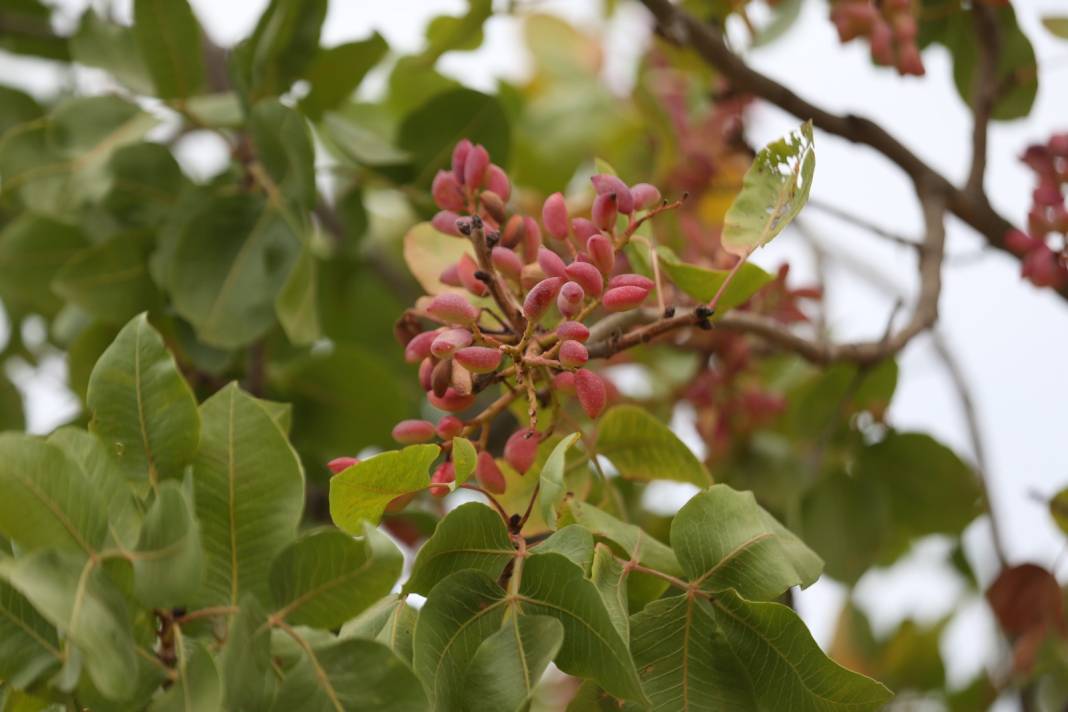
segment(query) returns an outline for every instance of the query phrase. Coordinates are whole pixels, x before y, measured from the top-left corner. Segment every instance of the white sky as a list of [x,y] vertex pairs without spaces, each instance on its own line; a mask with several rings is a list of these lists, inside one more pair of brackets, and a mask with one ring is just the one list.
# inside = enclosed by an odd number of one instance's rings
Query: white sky
[[[1068,483],[1068,381],[1068,303],[1019,280],[1017,261],[992,251],[984,257],[949,265],[944,274],[941,329],[971,382],[986,443],[996,505],[1011,560],[1052,566],[1065,541],[1031,493],[1051,494]],[[862,44],[839,45],[822,0],[809,0],[798,24],[783,40],[750,56],[753,65],[826,108],[874,116],[927,161],[955,181],[966,175],[971,120],[952,86],[950,58],[940,47],[924,53],[928,76],[919,81],[872,68]],[[927,542],[894,570],[872,572],[861,581],[857,592],[879,630],[886,630],[908,615],[930,622],[956,608],[959,612],[943,641],[951,679],[962,682],[992,658],[997,638],[988,613],[977,601],[958,606],[959,589],[939,564],[947,549],[941,541]],[[994,205],[1012,221],[1023,222],[1030,202],[1031,176],[1016,157],[1029,142],[1045,140],[1051,132],[1068,130],[1068,43],[1051,37],[1038,23],[1042,14],[1065,13],[1064,0],[1015,0],[1014,4],[1043,68],[1035,109],[1026,120],[993,125],[987,186]],[[899,233],[918,234],[922,222],[906,177],[872,152],[817,132],[818,163],[812,197],[864,216]],[[901,378],[890,416],[898,427],[928,431],[969,457],[967,432],[951,385],[925,338],[920,338],[901,356]],[[329,45],[380,31],[397,51],[418,49],[426,19],[440,13],[461,14],[463,0],[393,0],[375,3],[332,0],[322,40]],[[620,1],[623,10],[607,28],[600,19],[599,0],[529,0],[525,5],[566,15],[581,26],[606,33],[608,52],[607,81],[624,88],[634,60],[642,51],[646,13],[634,2]],[[522,77],[528,65],[515,19],[497,16],[487,23],[485,45],[477,52],[445,55],[439,67],[475,87],[492,88],[496,77]],[[912,251],[888,244],[809,209],[803,220],[832,254],[851,256],[884,270],[893,283],[911,294],[916,285]],[[894,300],[840,268],[831,268],[829,289],[830,323],[838,338],[874,338],[882,334]],[[22,369],[13,374],[28,394],[31,428],[43,432],[65,417],[72,405],[59,395],[63,365],[53,360],[37,375]],[[248,33],[267,0],[191,0],[199,17],[217,41],[226,44]],[[800,607],[819,641],[828,643],[842,593],[839,585],[820,582],[801,596]],[[789,259],[797,277],[812,276],[811,254],[798,237],[788,233],[760,253],[755,261],[768,268]],[[55,83],[56,75],[38,64],[0,55],[0,77],[38,91]],[[762,106],[750,124],[750,142],[758,146],[796,126],[796,119]],[[982,577],[994,570],[986,524],[979,523],[967,535],[968,550]],[[955,219],[949,225],[948,253],[976,253],[982,242]],[[73,20],[88,3],[83,0],[57,2]],[[123,0],[109,4],[128,17],[128,0]]]

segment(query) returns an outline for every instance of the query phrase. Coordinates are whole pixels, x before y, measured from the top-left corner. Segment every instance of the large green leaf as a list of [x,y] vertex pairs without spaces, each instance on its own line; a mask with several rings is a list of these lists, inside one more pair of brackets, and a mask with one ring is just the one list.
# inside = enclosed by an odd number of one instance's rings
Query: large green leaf
[[286,674],[271,712],[289,712],[293,710],[304,712],[343,712],[347,710],[366,710],[370,712],[424,712],[429,709],[423,691],[411,669],[386,646],[372,641],[350,638],[308,648],[296,666]]
[[595,549],[590,578],[600,594],[606,610],[616,629],[624,640],[629,640],[629,608],[627,587],[628,571],[607,544],[597,543]]
[[272,0],[261,16],[250,39],[236,51],[243,83],[251,100],[266,96],[275,96],[285,93],[293,81],[305,73],[306,68],[318,52],[320,31],[327,12],[328,0]]
[[624,478],[644,480],[665,479],[691,483],[702,487],[710,484],[711,478],[704,466],[683,442],[666,426],[642,408],[631,405],[621,405],[610,408],[603,416],[598,425],[596,451],[610,460]]
[[145,516],[136,551],[132,555],[135,580],[134,590],[137,597],[143,604],[151,608],[164,608],[188,605],[194,600],[204,576],[204,559],[199,524],[195,518],[193,505],[182,486],[174,481],[166,481],[159,487],[155,500]]
[[[658,712],[672,712],[676,710],[722,710],[795,709],[791,707],[761,707],[757,703],[748,674],[734,656],[716,622],[712,605],[706,600],[698,596],[677,595],[652,602],[630,619],[632,628],[630,644],[636,666],[640,673],[644,690],[652,702],[652,709]],[[754,672],[759,675],[759,666]]]
[[793,585],[807,586],[817,580],[824,562],[799,539],[759,506],[751,492],[738,492],[725,485],[715,485],[706,492],[695,495],[678,513],[671,525],[671,544],[688,578],[706,591],[735,590],[749,599],[774,599]]
[[132,28],[103,18],[90,6],[82,15],[76,33],[70,37],[70,49],[74,61],[85,66],[94,67],[108,72],[120,82],[138,93],[152,93],[153,87],[147,68],[142,60]]
[[258,401],[231,384],[201,405],[202,431],[201,446],[194,463],[195,502],[206,554],[207,570],[202,596],[205,604],[237,605],[245,591],[266,596],[269,566],[275,557],[294,539],[303,509],[304,477],[299,459],[276,422]]
[[353,534],[363,533],[363,522],[377,524],[389,502],[402,495],[426,489],[429,485],[429,467],[439,455],[441,449],[436,445],[423,444],[406,447],[402,450],[383,453],[352,466],[331,478],[329,498],[331,518],[338,527]]
[[548,616],[512,615],[498,631],[485,639],[478,648],[467,670],[464,685],[465,709],[474,710],[484,709],[505,712],[520,712],[526,709],[534,688],[549,664],[559,651],[564,639],[564,629],[560,622]]
[[564,524],[574,522],[586,528],[597,537],[611,542],[618,548],[619,554],[627,558],[634,557],[640,564],[674,576],[683,576],[683,571],[675,554],[670,548],[635,525],[624,522],[586,502],[569,498],[565,502],[560,521]]
[[318,119],[323,112],[335,109],[351,96],[366,75],[385,55],[389,49],[387,42],[379,33],[375,32],[367,39],[327,48],[320,49],[305,75],[310,87],[309,92],[300,102],[300,109],[313,119]]
[[746,601],[729,590],[712,598],[716,621],[729,647],[745,671],[760,709],[806,712],[859,712],[879,710],[891,699],[892,693],[876,681],[843,668],[825,656],[799,617],[788,607],[775,603],[757,603]]
[[802,505],[802,532],[805,543],[817,552],[826,563],[826,574],[846,584],[853,584],[875,563],[879,561],[893,528],[890,518],[888,499],[878,483],[859,479],[843,472],[830,472],[805,493]]
[[131,479],[155,482],[164,477],[178,477],[197,450],[200,426],[195,399],[158,333],[149,323],[145,314],[141,314],[127,324],[97,362],[90,376],[87,401],[93,416],[91,427],[104,441],[119,464]]
[[169,219],[189,183],[173,154],[167,147],[157,143],[139,142],[124,146],[114,152],[107,167],[111,178],[111,188],[103,200],[103,206],[113,218],[133,227],[169,230],[174,226]]
[[589,574],[594,558],[594,541],[593,536],[589,530],[577,524],[562,527],[544,541],[529,550],[531,555],[538,555],[552,553],[562,555],[581,569],[584,573]]
[[625,641],[616,629],[598,590],[578,566],[559,554],[546,554],[528,558],[524,564],[518,596],[523,612],[554,617],[563,624],[565,635],[564,642],[555,660],[560,669],[569,674],[593,679],[615,696],[640,702],[645,702],[636,670]]
[[281,552],[271,567],[270,582],[274,603],[278,608],[273,617],[290,623],[329,629],[337,628],[389,593],[399,577],[403,566],[403,556],[390,539],[373,527],[365,524],[362,542],[334,529],[319,530],[306,534]]
[[130,620],[124,597],[92,559],[87,559],[82,553],[41,550],[15,558],[0,558],[0,577],[33,603],[34,608],[60,630],[84,655],[83,662],[96,687],[108,697],[119,700],[128,698],[135,691],[136,677],[130,674],[137,664]]
[[225,709],[235,712],[258,712],[268,708],[278,680],[271,669],[270,631],[264,609],[255,597],[250,594],[242,597],[238,614],[230,619],[227,634],[227,643],[221,651],[218,662],[225,696]]
[[448,576],[434,587],[421,610],[415,629],[413,667],[428,692],[435,710],[451,710],[459,708],[464,692],[466,670],[484,640],[500,629],[506,606],[505,591],[483,572],[472,570],[463,570]]
[[51,290],[51,283],[66,262],[88,246],[87,238],[77,227],[42,216],[25,213],[0,231],[0,296],[10,305],[47,314],[57,311],[63,302]]
[[194,710],[219,710],[223,699],[223,687],[217,664],[205,645],[199,641],[181,636],[177,644],[178,662],[178,677],[175,683],[153,701],[149,708],[149,712],[190,712]]
[[119,324],[124,323],[137,314],[158,304],[159,296],[148,270],[148,256],[153,246],[149,235],[137,232],[125,232],[79,252],[66,262],[56,275],[51,287],[55,292],[92,315],[104,321]]
[[0,678],[17,688],[26,687],[52,666],[60,666],[62,657],[59,641],[54,627],[38,613],[23,595],[5,583],[0,583]]
[[80,468],[60,448],[24,434],[6,433],[0,435],[0,506],[0,533],[26,550],[46,548],[79,549],[84,555],[97,552],[107,533],[107,511],[92,482],[86,478]]
[[272,99],[262,101],[254,106],[248,120],[248,128],[257,156],[271,180],[285,198],[302,211],[310,210],[316,204],[315,157],[309,128],[303,115],[278,101]]
[[311,344],[321,336],[321,330],[318,312],[318,267],[314,254],[309,246],[305,246],[276,299],[275,305],[278,319],[291,343],[298,345]]
[[550,528],[556,528],[557,508],[564,497],[566,488],[564,478],[567,450],[581,437],[581,433],[576,432],[564,437],[553,449],[540,472],[539,479],[540,486],[539,493],[539,504],[543,519]]
[[480,570],[493,578],[497,578],[508,561],[515,557],[515,549],[510,540],[506,526],[498,513],[484,504],[472,502],[459,506],[440,521],[433,535],[420,549],[412,568],[411,576],[404,586],[403,591],[427,595],[435,585],[452,573],[466,569]]
[[139,46],[141,54],[155,85],[157,95],[165,99],[184,99],[196,94],[203,83],[204,69],[201,30],[187,0],[134,0],[133,12],[134,20],[133,32]]
[[799,212],[807,201],[815,167],[815,158],[811,120],[787,136],[769,144],[759,152],[743,179],[742,189],[725,215],[721,242],[724,249],[742,258],[775,238]]
[[1057,16],[1047,15],[1042,18],[1042,24],[1049,32],[1058,37],[1064,39],[1068,39],[1068,16]]
[[351,637],[375,640],[386,645],[404,660],[410,663],[413,656],[413,638],[418,612],[406,602],[405,597],[400,595],[386,597],[344,625],[338,635],[343,638]]

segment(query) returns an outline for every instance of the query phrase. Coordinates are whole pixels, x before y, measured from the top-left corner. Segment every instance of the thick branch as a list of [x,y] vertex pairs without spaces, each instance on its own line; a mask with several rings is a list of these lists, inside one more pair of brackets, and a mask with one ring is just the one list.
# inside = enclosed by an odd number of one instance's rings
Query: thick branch
[[972,140],[972,162],[965,188],[970,193],[978,195],[983,193],[983,185],[987,161],[989,124],[999,91],[997,71],[1000,52],[1000,36],[998,24],[992,8],[983,3],[974,3],[972,13],[978,40],[978,70],[975,75],[972,90],[973,125]]

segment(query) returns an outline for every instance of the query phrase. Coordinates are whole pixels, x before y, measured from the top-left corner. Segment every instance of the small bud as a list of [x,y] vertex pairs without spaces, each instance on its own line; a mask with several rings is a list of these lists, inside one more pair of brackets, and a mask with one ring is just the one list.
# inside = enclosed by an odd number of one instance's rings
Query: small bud
[[648,183],[639,183],[629,188],[634,204],[635,210],[644,210],[659,204],[662,198],[660,191],[654,186]]
[[398,443],[406,445],[427,442],[434,439],[436,433],[434,425],[430,422],[425,420],[409,419],[398,422],[392,430],[392,437]]
[[563,365],[572,368],[582,367],[589,360],[589,355],[587,349],[582,343],[572,340],[562,342],[559,352],[559,360]]
[[467,325],[473,324],[479,316],[479,310],[468,301],[463,295],[449,292],[436,295],[427,307],[427,313],[445,323]]
[[602,274],[593,264],[579,261],[575,261],[566,266],[565,273],[566,277],[581,285],[585,292],[592,297],[597,297],[601,295],[604,286],[604,282]]
[[925,68],[918,47],[911,42],[900,46],[897,61],[897,69],[901,75],[921,76],[925,76]]
[[569,319],[575,316],[581,311],[582,303],[585,297],[585,293],[582,287],[576,282],[568,281],[561,286],[557,299],[557,306],[562,316]]
[[470,189],[476,189],[481,185],[487,169],[490,162],[488,153],[484,147],[480,145],[474,145],[465,157],[464,168],[464,184]]
[[511,279],[518,280],[523,267],[522,261],[516,253],[511,249],[504,247],[498,246],[491,249],[491,262],[498,271]]
[[431,357],[426,357],[420,363],[418,377],[420,385],[424,391],[429,391],[433,389],[432,374],[436,363]]
[[435,214],[431,221],[431,225],[439,232],[451,236],[458,237],[462,236],[457,226],[457,222],[460,218],[460,215],[453,211],[443,210]]
[[600,376],[593,372],[586,369],[579,369],[575,374],[575,388],[577,397],[582,408],[591,419],[596,419],[604,410],[607,400],[607,394],[604,382]]
[[479,374],[492,372],[496,370],[502,361],[502,354],[499,350],[487,347],[470,346],[457,350],[454,356],[455,361],[471,372]]
[[635,205],[630,189],[623,181],[616,176],[609,174],[598,174],[591,177],[591,181],[597,194],[602,195],[613,193],[616,195],[616,206],[619,213],[628,215],[634,211]]
[[557,326],[556,331],[557,336],[563,341],[570,340],[585,342],[589,337],[590,333],[588,328],[582,323],[575,321],[564,321]]
[[451,328],[441,331],[431,344],[431,353],[436,357],[440,359],[446,358],[450,356],[457,350],[470,345],[473,339],[471,332],[463,328]]
[[617,209],[617,197],[615,193],[600,194],[594,200],[591,212],[591,216],[593,221],[596,226],[603,230],[610,230],[614,229],[616,223]]
[[593,235],[600,234],[600,230],[589,219],[581,218],[574,218],[571,222],[571,228],[574,235],[581,241],[586,240]]
[[455,469],[453,463],[450,461],[441,464],[436,468],[431,477],[431,485],[429,488],[430,493],[436,497],[443,497],[449,493],[450,489],[448,485],[455,481]]
[[536,323],[547,311],[559,292],[562,285],[562,279],[555,277],[549,277],[539,282],[528,292],[523,305],[523,312],[527,319]]
[[458,182],[464,183],[464,168],[467,156],[473,146],[471,142],[465,138],[458,142],[453,151],[451,158],[451,166],[454,174]]
[[506,211],[505,204],[496,193],[489,191],[483,191],[480,195],[481,208],[499,225],[505,221],[506,217]]
[[525,474],[533,465],[537,455],[537,451],[540,440],[540,436],[536,431],[526,428],[517,431],[510,436],[506,442],[504,449],[504,458],[519,474]]
[[514,214],[506,223],[501,233],[501,246],[508,248],[514,248],[522,242],[525,231],[525,221],[522,215]]
[[417,363],[427,357],[431,354],[431,345],[440,332],[439,330],[433,330],[419,334],[410,340],[405,349],[405,360],[409,363]]
[[542,213],[542,221],[545,228],[554,238],[562,240],[567,238],[569,230],[567,207],[563,196],[559,191],[549,196],[544,203]]
[[433,199],[438,207],[443,210],[456,211],[462,211],[465,205],[463,189],[453,173],[439,170],[434,178],[431,190]]
[[695,313],[699,319],[706,319],[711,318],[714,314],[714,309],[713,309],[706,305],[700,305],[695,308]]
[[567,371],[561,371],[553,377],[552,385],[554,390],[568,394],[574,394],[575,390],[574,373]]
[[602,300],[602,304],[607,311],[613,312],[626,311],[640,306],[641,304],[649,294],[649,290],[633,286],[622,286],[609,289],[604,294]]
[[484,489],[493,494],[503,494],[506,489],[506,482],[503,474],[492,455],[489,452],[481,451],[478,456],[475,472],[475,476],[477,480]]
[[465,410],[471,406],[475,399],[475,395],[462,395],[458,393],[450,386],[443,395],[439,396],[433,393],[428,394],[428,400],[434,407],[447,412],[459,412]]
[[430,380],[430,389],[427,389],[438,397],[443,397],[451,387],[452,375],[452,364],[450,359],[444,359],[436,363],[431,371]]
[[487,170],[485,180],[487,188],[498,196],[505,203],[509,200],[511,191],[510,181],[506,174],[500,166],[491,163]]
[[461,434],[464,426],[463,421],[456,417],[451,415],[445,415],[439,421],[436,430],[438,437],[443,440],[447,441]]
[[542,244],[541,231],[536,221],[532,218],[528,216],[524,218],[524,233],[522,243],[522,252],[525,263],[533,263],[537,258],[538,250]]
[[627,286],[638,287],[650,291],[655,285],[654,281],[640,274],[627,273],[618,275],[610,279],[608,285],[610,289],[613,288]]
[[615,250],[611,240],[607,237],[600,234],[590,236],[586,243],[587,251],[593,264],[604,275],[609,275],[613,271],[615,264]]
[[548,276],[566,279],[566,265],[561,257],[551,250],[541,246],[538,251],[538,255],[537,260],[543,271]]
[[485,283],[478,279],[476,274],[479,270],[477,263],[470,255],[465,253],[461,257],[457,265],[458,276],[465,289],[476,296],[485,296],[488,292],[488,288]]
[[359,459],[352,457],[339,457],[331,460],[327,463],[327,467],[331,471],[332,475],[338,474],[348,468],[359,463]]

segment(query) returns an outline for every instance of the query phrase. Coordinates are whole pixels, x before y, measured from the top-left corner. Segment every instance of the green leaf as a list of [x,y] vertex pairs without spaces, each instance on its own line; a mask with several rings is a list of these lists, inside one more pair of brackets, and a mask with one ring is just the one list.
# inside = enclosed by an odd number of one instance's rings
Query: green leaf
[[53,314],[63,303],[51,290],[51,282],[67,261],[88,246],[88,240],[78,228],[43,216],[24,213],[0,231],[0,295],[7,304],[46,314]]
[[4,32],[0,36],[0,48],[13,53],[66,62],[70,60],[67,38],[58,35],[53,31],[50,20],[52,8],[39,0],[8,0],[0,5],[0,22],[4,27]]
[[1062,39],[1068,39],[1068,16],[1053,16],[1051,15],[1042,17],[1042,24],[1052,34]]
[[265,612],[257,599],[250,594],[241,599],[239,612],[229,622],[226,644],[220,653],[218,663],[225,696],[225,709],[234,712],[259,712],[269,707],[275,688],[276,678],[271,668],[270,633]]
[[437,170],[447,167],[453,148],[458,141],[465,138],[485,146],[493,162],[507,167],[511,142],[510,124],[504,109],[496,98],[470,89],[456,89],[436,96],[407,116],[398,131],[397,146],[411,154],[413,164],[418,171],[412,182],[420,186],[429,185]]
[[148,235],[136,232],[126,232],[80,251],[65,263],[55,276],[52,287],[56,293],[85,310],[89,314],[106,322],[122,324],[138,313],[159,303],[158,292],[148,272],[148,256],[153,246]]
[[287,673],[271,711],[276,712],[339,712],[343,710],[374,710],[378,712],[424,712],[429,709],[423,691],[411,669],[387,647],[377,642],[351,638],[307,648],[297,665]]
[[334,529],[323,529],[306,534],[282,551],[271,566],[270,583],[276,610],[272,617],[294,624],[327,629],[337,628],[389,593],[400,576],[403,565],[403,556],[389,538],[370,525],[365,524],[362,542]]
[[0,433],[0,488],[3,492],[0,502],[0,532],[26,550],[46,548],[76,549],[87,555],[96,552],[104,540],[107,530],[106,510],[91,481],[87,480],[77,464],[67,457],[60,448],[24,434]]
[[540,486],[539,499],[539,504],[544,521],[551,528],[555,528],[557,516],[556,511],[557,507],[564,497],[566,488],[564,477],[567,450],[581,437],[581,433],[576,432],[565,437],[555,446],[542,468],[539,477]]
[[370,70],[385,56],[389,49],[388,42],[376,31],[368,39],[320,49],[305,76],[310,86],[309,92],[300,102],[300,109],[312,119],[318,119],[323,113],[337,108],[352,95]]
[[611,460],[623,478],[644,480],[665,479],[691,483],[701,487],[709,485],[711,478],[704,466],[681,440],[666,426],[642,408],[630,405],[621,405],[610,408],[602,417],[598,427],[596,451]]
[[313,208],[316,200],[315,159],[310,130],[303,115],[274,99],[261,101],[254,106],[249,117],[248,129],[258,157],[274,186],[268,188],[269,193],[275,186],[295,209],[305,212]]
[[629,609],[627,585],[628,571],[615,556],[609,546],[599,542],[595,548],[590,578],[600,594],[606,610],[616,630],[624,640],[629,640],[630,636],[628,613]]
[[204,82],[204,69],[201,30],[187,0],[134,0],[133,11],[134,20],[133,31],[145,63],[156,87],[156,95],[164,99],[184,99],[196,94]]
[[195,399],[158,332],[150,325],[144,313],[127,323],[97,362],[90,377],[86,402],[93,414],[91,428],[101,437],[130,479],[154,482],[166,477],[179,477],[197,450],[200,426]]
[[830,472],[806,492],[802,505],[802,531],[805,543],[816,551],[826,563],[826,573],[837,580],[847,584],[854,584],[874,563],[878,562],[892,528],[887,498],[877,483],[856,478],[843,472]]
[[450,485],[450,491],[454,491],[460,485],[467,481],[474,472],[476,467],[478,454],[474,446],[468,439],[461,437],[455,437],[452,441],[452,459],[455,471],[455,479]]
[[560,649],[564,638],[564,629],[560,622],[548,616],[512,615],[502,628],[485,639],[478,648],[467,670],[463,690],[465,709],[477,710],[482,709],[506,712],[520,712],[526,709],[538,681]]
[[677,577],[683,576],[683,570],[674,552],[670,548],[635,525],[624,522],[586,502],[576,499],[567,499],[561,514],[561,523],[575,522],[586,528],[596,537],[609,541],[617,547],[621,555],[628,558],[635,557],[640,564]]
[[486,505],[476,502],[471,502],[462,505],[450,512],[439,522],[433,535],[420,549],[413,564],[411,576],[403,588],[403,593],[415,593],[426,596],[436,584],[454,572],[467,569],[479,570],[494,579],[498,577],[506,564],[516,556],[505,524],[498,513]]
[[62,662],[62,655],[57,634],[53,626],[35,610],[29,601],[20,593],[5,583],[0,583],[0,678],[15,688],[26,688],[46,671]]
[[378,523],[388,503],[398,496],[426,489],[429,485],[428,467],[439,457],[440,449],[437,445],[423,444],[406,447],[402,450],[383,453],[359,463],[330,478],[329,498],[331,518],[338,527],[353,534],[361,533],[363,522]]
[[204,576],[204,560],[199,525],[194,514],[193,505],[182,486],[173,481],[166,481],[159,487],[155,500],[145,516],[137,548],[132,558],[134,570],[134,591],[139,601],[149,608],[166,608],[189,605],[195,598]]
[[375,640],[387,646],[404,660],[410,663],[413,655],[413,638],[418,612],[408,604],[403,596],[391,596],[383,599],[344,625],[338,636],[342,638],[351,637]]
[[465,254],[475,257],[472,243],[468,240],[454,239],[439,232],[428,222],[422,222],[410,228],[404,237],[403,252],[405,262],[413,276],[427,294],[434,295],[444,292],[458,290],[441,283],[440,278],[442,270],[456,262]]
[[261,404],[232,383],[201,405],[200,412],[203,425],[201,443],[193,468],[196,507],[207,561],[207,574],[202,590],[203,604],[236,606],[246,591],[262,597],[266,595],[269,566],[276,556],[294,539],[303,510],[304,478],[300,461],[276,422]]
[[292,427],[292,405],[288,403],[279,402],[262,399],[257,399],[257,401],[268,413],[272,419],[284,433],[288,435]]
[[275,96],[285,93],[296,79],[304,75],[307,67],[319,51],[319,36],[327,10],[328,0],[272,0],[261,16],[251,38],[236,51],[250,102],[265,96]]
[[167,223],[189,183],[173,154],[163,145],[146,142],[128,144],[114,152],[107,167],[111,180],[110,190],[104,198],[103,206],[115,219],[134,227],[170,230],[172,225]]
[[5,375],[0,374],[0,431],[13,430],[25,430],[25,418],[21,392]]
[[221,348],[239,348],[264,335],[275,323],[276,302],[299,257],[302,241],[286,218],[261,197],[247,194],[213,196],[202,202],[183,225],[166,281],[177,312],[195,326],[198,336],[204,343]]
[[[652,709],[658,712],[681,710],[709,710],[810,709],[801,707],[779,706],[765,707],[758,705],[748,671],[736,659],[717,625],[712,605],[706,600],[697,596],[677,595],[654,601],[632,617],[630,643],[636,667],[640,671],[644,690],[652,702]],[[758,664],[752,672],[759,675],[762,670]]]
[[725,591],[712,599],[716,621],[734,655],[747,673],[759,708],[805,712],[858,712],[880,710],[893,697],[892,693],[876,681],[839,666],[824,655],[803,623],[791,609],[776,603],[755,603],[744,600],[731,591]]
[[301,252],[298,259],[276,299],[275,305],[278,319],[291,343],[295,345],[309,345],[322,336],[318,312],[318,268],[316,259],[310,248],[306,246]]
[[573,524],[561,528],[529,551],[531,555],[538,555],[552,553],[562,555],[582,570],[585,574],[589,574],[594,556],[594,543],[592,534],[585,528],[579,525]]
[[150,94],[154,88],[142,58],[132,28],[104,19],[90,7],[82,14],[77,31],[70,39],[70,50],[74,61],[83,65],[104,70],[114,76],[117,80],[137,93]]
[[123,596],[94,561],[79,553],[42,550],[11,559],[0,558],[0,577],[32,602],[37,611],[65,634],[68,640],[84,652],[84,664],[95,686],[108,697],[119,700],[128,698],[134,691],[137,678],[129,673],[137,664],[130,620]]
[[219,710],[223,699],[222,681],[215,661],[204,644],[199,641],[185,637],[179,637],[177,646],[178,658],[178,677],[174,684],[152,702],[148,712],[189,712],[193,710]]
[[819,577],[824,563],[795,536],[758,505],[751,492],[738,492],[725,485],[715,485],[707,491],[694,496],[677,514],[671,526],[671,540],[672,546],[689,580],[699,584],[704,591],[720,591],[733,589],[749,599],[772,599],[793,585],[807,587]]
[[465,693],[465,675],[471,661],[484,640],[500,629],[505,611],[505,591],[482,571],[464,570],[448,576],[433,588],[420,612],[414,635],[413,668],[427,691],[434,709],[448,710],[457,709]]
[[467,0],[468,11],[465,15],[458,17],[440,15],[436,17],[427,25],[426,33],[427,47],[421,56],[430,64],[447,51],[461,51],[477,49],[483,42],[483,25],[492,14],[492,0]]
[[[679,289],[700,302],[709,302],[715,295],[729,274],[729,270],[714,270],[684,263],[664,247],[658,249],[660,263],[664,270]],[[746,302],[764,286],[774,279],[770,274],[754,264],[746,263],[737,272],[731,282],[721,296],[716,308],[716,314],[720,315]]]
[[563,556],[555,554],[528,557],[523,567],[519,598],[524,612],[555,617],[563,624],[565,633],[564,642],[555,660],[560,669],[569,674],[593,679],[615,696],[645,703],[636,671],[625,641],[617,631],[596,586],[583,576],[583,571]]
[[723,248],[742,259],[775,238],[797,214],[808,200],[815,166],[815,155],[813,145],[812,122],[808,121],[786,137],[769,144],[759,152],[743,179],[742,189],[725,215],[721,240]]
[[1063,533],[1068,534],[1068,487],[1056,493],[1050,500],[1048,505],[1051,516],[1058,527]]

